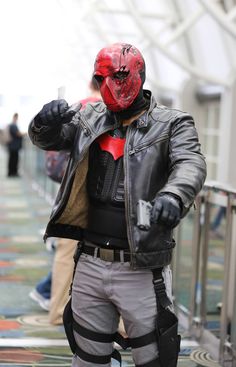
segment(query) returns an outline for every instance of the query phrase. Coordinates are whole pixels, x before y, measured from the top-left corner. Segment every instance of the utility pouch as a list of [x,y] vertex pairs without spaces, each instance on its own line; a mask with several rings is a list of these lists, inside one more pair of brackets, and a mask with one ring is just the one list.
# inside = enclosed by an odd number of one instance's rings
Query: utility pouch
[[180,344],[181,338],[178,334],[178,319],[175,314],[167,309],[162,309],[156,320],[157,344],[158,344],[160,367],[176,367],[177,365],[178,356],[180,349]]

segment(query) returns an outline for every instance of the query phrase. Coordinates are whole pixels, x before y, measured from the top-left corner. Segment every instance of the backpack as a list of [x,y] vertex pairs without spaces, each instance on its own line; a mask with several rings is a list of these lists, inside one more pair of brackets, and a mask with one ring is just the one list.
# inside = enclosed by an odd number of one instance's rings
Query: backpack
[[10,125],[8,125],[2,130],[2,134],[1,139],[2,143],[6,145],[11,142],[12,138],[11,134],[10,133]]
[[54,182],[61,183],[63,177],[66,169],[69,158],[70,153],[65,151],[47,151],[46,153],[45,164],[46,172],[47,176],[51,178]]

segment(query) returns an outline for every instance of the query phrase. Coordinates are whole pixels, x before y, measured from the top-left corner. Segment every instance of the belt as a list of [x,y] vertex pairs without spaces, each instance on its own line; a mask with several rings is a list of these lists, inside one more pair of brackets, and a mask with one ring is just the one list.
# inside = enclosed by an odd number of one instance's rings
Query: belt
[[100,247],[90,246],[85,243],[83,246],[82,253],[83,253],[96,257],[100,258],[102,260],[112,262],[130,262],[131,258],[130,253],[123,251],[125,250],[111,249],[102,248]]

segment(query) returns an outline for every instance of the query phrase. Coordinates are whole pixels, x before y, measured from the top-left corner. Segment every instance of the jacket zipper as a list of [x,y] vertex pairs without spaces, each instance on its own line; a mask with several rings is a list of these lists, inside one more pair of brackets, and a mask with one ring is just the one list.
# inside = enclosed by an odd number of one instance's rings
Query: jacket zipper
[[128,154],[124,154],[124,174],[125,182],[124,188],[125,204],[125,208],[127,227],[127,233],[128,241],[130,249],[131,261],[131,266],[133,266],[133,255],[134,249],[132,248],[133,240],[132,242],[132,237],[130,219],[130,199],[128,178],[129,176],[128,163],[127,158],[129,154],[128,151],[129,143],[130,138],[132,129],[132,125],[130,125],[127,130],[127,133],[125,147],[125,153],[127,152]]
[[[130,150],[128,149],[129,145],[130,137],[131,137],[132,125],[130,125],[127,130],[126,142],[125,147],[124,161],[125,181],[124,191],[125,197],[125,209],[126,215],[127,229],[127,233],[128,241],[130,245],[131,265],[132,266],[134,270],[133,252],[135,251],[133,244],[132,233],[131,229],[130,216],[131,211],[130,208],[131,208],[130,201],[129,185],[128,180],[129,175],[128,162],[127,157],[132,155],[140,151],[149,147],[150,143],[141,144],[135,148]],[[166,133],[161,136],[152,142],[152,144],[166,139],[169,135]]]
[[92,133],[91,130],[86,121],[82,115],[80,115],[80,123],[81,125],[84,130],[86,136],[92,135],[90,134]]
[[151,146],[152,145],[163,140],[164,140],[170,136],[166,133],[167,134],[164,134],[152,142],[151,143],[146,142],[145,144],[141,144],[138,146],[130,150],[129,151],[128,153],[130,156]]

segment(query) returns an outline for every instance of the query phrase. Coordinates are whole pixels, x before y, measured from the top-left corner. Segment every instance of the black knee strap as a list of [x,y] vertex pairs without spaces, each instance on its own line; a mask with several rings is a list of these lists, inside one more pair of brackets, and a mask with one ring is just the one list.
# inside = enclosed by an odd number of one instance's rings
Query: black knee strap
[[87,339],[99,342],[108,343],[110,343],[114,341],[117,333],[112,334],[108,334],[100,333],[90,330],[84,327],[79,324],[74,320],[73,321],[73,329],[81,336]]
[[[156,332],[154,329],[153,331],[149,333],[139,337],[131,338],[123,338],[126,342],[128,345],[127,347],[131,347],[133,349],[143,347],[150,344],[154,342],[156,342]],[[119,343],[121,346],[123,345]],[[122,348],[125,349],[127,348]]]
[[112,350],[114,351],[110,354],[108,355],[93,355],[84,351],[77,345],[75,352],[78,357],[87,362],[93,363],[96,364],[106,364],[110,363],[111,359],[112,358],[116,359],[119,363],[121,367],[121,357],[120,353],[116,350]]
[[[132,348],[139,348],[145,346],[154,342],[156,342],[156,334],[155,330],[149,333],[139,337],[133,338],[125,338],[117,332],[112,334],[106,334],[93,331],[86,328],[77,323],[74,319],[73,322],[73,330],[81,336],[89,340],[105,343],[110,343],[115,342],[120,345],[123,349]],[[77,345],[75,349],[75,353],[82,359],[88,362],[101,364],[105,364],[110,362],[111,358],[116,359],[121,365],[121,356],[118,350],[115,349],[111,354],[107,355],[98,356],[92,355],[84,351]],[[141,367],[157,367],[160,365],[150,365],[138,366]]]
[[[93,355],[84,351],[76,344],[75,353],[83,360],[91,363],[98,364],[105,364],[110,363],[111,359],[112,358],[117,360],[121,367],[121,356],[118,350],[114,349],[112,353],[107,355]],[[89,340],[105,343],[111,343],[115,340],[116,336],[119,333],[107,334],[101,333],[90,330],[78,324],[74,319],[72,325],[74,331],[78,333],[81,336]]]
[[121,334],[117,332],[112,334],[106,334],[93,331],[86,328],[77,323],[74,319],[73,321],[73,329],[81,336],[87,339],[99,342],[108,343],[110,343],[115,342],[121,346],[124,350],[130,347],[133,348],[139,348],[145,346],[154,342],[156,342],[156,331],[154,330],[151,332],[142,336],[134,338],[124,338]]

